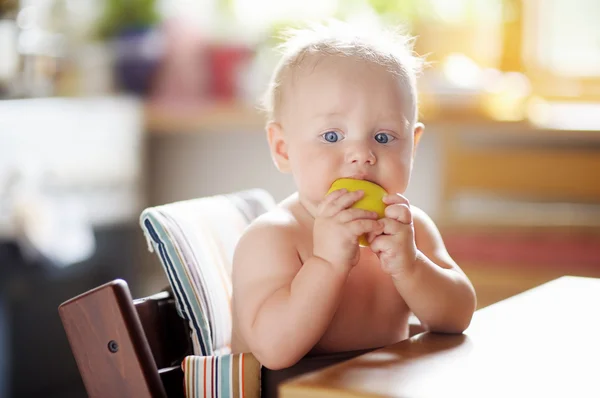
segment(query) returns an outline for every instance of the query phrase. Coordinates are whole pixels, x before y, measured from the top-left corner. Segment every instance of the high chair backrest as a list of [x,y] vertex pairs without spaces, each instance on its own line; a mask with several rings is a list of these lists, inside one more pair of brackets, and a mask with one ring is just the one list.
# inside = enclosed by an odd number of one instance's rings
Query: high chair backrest
[[225,195],[221,195],[178,202],[146,209],[141,214],[140,223],[148,241],[149,249],[157,254],[167,276],[177,302],[178,313],[189,323],[194,354],[204,356],[226,354],[230,352],[232,314],[231,313],[231,282],[232,260],[235,247],[245,228],[258,216],[276,205],[273,199],[265,190],[255,189]]

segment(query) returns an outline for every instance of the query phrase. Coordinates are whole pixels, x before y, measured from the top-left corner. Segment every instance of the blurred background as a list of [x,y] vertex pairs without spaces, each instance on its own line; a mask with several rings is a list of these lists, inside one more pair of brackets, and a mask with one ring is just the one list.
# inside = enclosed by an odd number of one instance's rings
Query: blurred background
[[427,128],[417,153],[414,174],[407,195],[412,203],[426,210],[440,227],[448,249],[476,285],[480,308],[562,275],[600,276],[600,4],[597,0],[41,0],[0,0],[0,397],[84,397],[85,392],[56,309],[61,302],[115,278],[125,278],[135,298],[154,293],[168,284],[154,255],[149,254],[137,220],[142,208],[174,201],[256,187],[266,188],[278,201],[295,190],[289,176],[279,174],[271,163],[263,129],[265,118],[255,109],[276,60],[274,33],[303,21],[333,16],[346,19],[382,19],[417,36],[415,51],[430,63],[419,80],[421,117]]

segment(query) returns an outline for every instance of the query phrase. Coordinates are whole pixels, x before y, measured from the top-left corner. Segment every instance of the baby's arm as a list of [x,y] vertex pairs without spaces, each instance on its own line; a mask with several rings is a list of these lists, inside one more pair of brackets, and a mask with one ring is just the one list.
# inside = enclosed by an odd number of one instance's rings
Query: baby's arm
[[460,333],[468,327],[476,307],[476,297],[474,289],[468,278],[447,252],[440,234],[434,223],[424,211],[411,206],[413,217],[417,255],[416,262],[409,275],[400,275],[393,279],[397,289],[413,312],[426,328],[433,331],[453,333]]
[[271,369],[280,369],[293,365],[311,350],[325,332],[338,306],[348,273],[332,266],[327,262],[317,257],[312,257],[301,264],[290,227],[283,223],[279,225],[263,222],[251,226],[237,245],[233,263],[233,276],[234,314],[236,327],[253,353],[264,366]]

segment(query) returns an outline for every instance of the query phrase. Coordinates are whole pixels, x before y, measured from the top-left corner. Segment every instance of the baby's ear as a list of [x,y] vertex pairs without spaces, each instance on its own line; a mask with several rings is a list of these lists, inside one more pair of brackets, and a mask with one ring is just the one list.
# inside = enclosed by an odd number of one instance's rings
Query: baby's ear
[[415,152],[421,137],[424,131],[424,127],[423,123],[417,122],[415,125],[413,134],[414,134],[413,154],[413,158],[415,153]]
[[278,123],[274,122],[269,122],[266,127],[268,141],[272,158],[277,168],[281,172],[286,173],[290,172],[288,149],[282,126]]

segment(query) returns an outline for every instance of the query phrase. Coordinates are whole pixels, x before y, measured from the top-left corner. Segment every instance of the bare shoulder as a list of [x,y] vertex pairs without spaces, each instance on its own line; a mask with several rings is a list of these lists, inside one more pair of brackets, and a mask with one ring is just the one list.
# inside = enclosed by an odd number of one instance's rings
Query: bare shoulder
[[272,275],[273,272],[277,273],[285,269],[298,269],[300,265],[297,254],[297,245],[298,227],[296,219],[290,211],[284,208],[278,207],[259,217],[245,230],[236,247],[233,262],[233,270],[234,278],[240,274],[260,278],[263,270]]
[[415,242],[418,249],[424,254],[439,265],[445,268],[459,268],[446,249],[441,233],[435,223],[427,213],[418,207],[411,205],[411,210],[413,217],[413,221],[415,238]]
[[298,227],[297,222],[293,214],[285,208],[278,207],[260,216],[249,225],[242,235],[235,251],[247,248],[247,246],[256,247],[270,247],[282,245],[286,247],[290,247],[295,245]]

